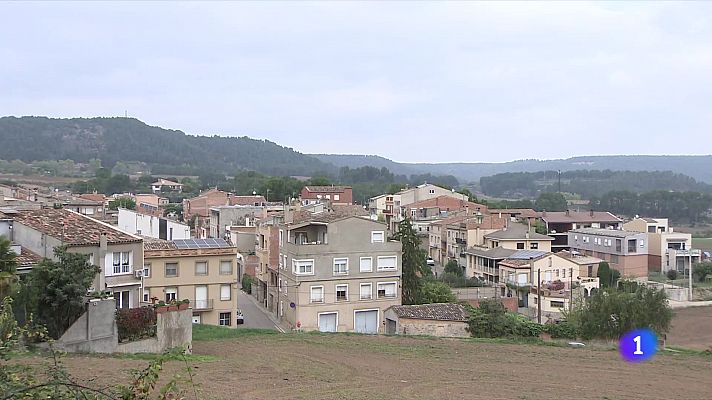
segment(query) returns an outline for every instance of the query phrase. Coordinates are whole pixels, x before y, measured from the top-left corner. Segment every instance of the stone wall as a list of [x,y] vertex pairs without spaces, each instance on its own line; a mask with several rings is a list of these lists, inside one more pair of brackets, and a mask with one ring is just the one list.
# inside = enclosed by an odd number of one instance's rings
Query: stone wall
[[386,326],[392,321],[395,322],[396,326],[395,334],[404,335],[420,335],[441,337],[466,338],[471,336],[467,329],[468,323],[460,321],[446,321],[419,319],[399,318],[392,309],[385,312]]
[[[507,310],[511,312],[518,313],[518,297],[500,297],[498,298],[489,298],[495,300],[502,303]],[[467,303],[478,309],[480,300],[467,300]]]

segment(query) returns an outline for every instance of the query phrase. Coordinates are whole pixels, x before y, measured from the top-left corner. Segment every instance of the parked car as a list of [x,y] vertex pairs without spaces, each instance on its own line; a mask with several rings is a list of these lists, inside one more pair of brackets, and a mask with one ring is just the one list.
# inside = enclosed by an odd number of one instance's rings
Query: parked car
[[435,266],[435,261],[430,257],[428,257],[426,261],[427,265],[431,267]]
[[236,324],[244,324],[244,317],[241,310],[239,308],[236,313]]

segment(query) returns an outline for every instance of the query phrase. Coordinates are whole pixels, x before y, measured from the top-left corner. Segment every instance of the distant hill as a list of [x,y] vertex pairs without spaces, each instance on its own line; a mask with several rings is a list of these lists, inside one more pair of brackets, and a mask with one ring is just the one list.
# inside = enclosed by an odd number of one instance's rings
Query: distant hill
[[615,156],[585,156],[553,160],[522,160],[500,163],[425,163],[421,164],[405,163],[398,163],[385,158],[374,156],[330,155],[313,155],[318,159],[339,166],[357,167],[367,160],[376,160],[393,171],[401,171],[415,169],[415,173],[430,173],[436,175],[452,175],[462,182],[478,182],[481,177],[510,172],[535,172],[553,170],[571,171],[580,170],[648,171],[669,171],[689,176],[699,181],[712,183],[712,155],[696,156],[651,156],[647,155]]
[[150,126],[134,118],[88,118],[54,119],[43,117],[1,117],[0,122],[0,159],[11,160],[18,159],[25,162],[70,159],[76,162],[87,162],[92,159],[101,159],[104,166],[112,167],[116,162],[144,162],[151,166],[153,174],[197,174],[203,172],[217,172],[232,174],[244,168],[271,175],[313,175],[336,172],[336,167],[315,158],[265,140],[257,140],[246,137],[191,136],[179,131]]

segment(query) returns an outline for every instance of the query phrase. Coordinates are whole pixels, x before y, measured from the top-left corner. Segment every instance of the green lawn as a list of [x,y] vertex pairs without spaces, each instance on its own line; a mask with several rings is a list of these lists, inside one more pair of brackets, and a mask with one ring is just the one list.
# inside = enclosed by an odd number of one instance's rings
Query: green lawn
[[217,326],[198,324],[193,324],[193,341],[203,341],[218,340],[236,338],[263,335],[274,335],[280,333],[275,330],[265,329],[236,328],[236,329]]
[[693,238],[692,240],[692,244],[694,249],[698,249],[707,250],[712,249],[712,238]]

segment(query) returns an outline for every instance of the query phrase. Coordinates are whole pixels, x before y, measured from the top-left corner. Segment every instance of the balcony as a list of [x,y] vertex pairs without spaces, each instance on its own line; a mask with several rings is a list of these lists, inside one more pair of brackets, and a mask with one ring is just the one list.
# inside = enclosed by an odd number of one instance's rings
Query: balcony
[[666,249],[666,254],[667,254],[672,257],[700,257],[701,255],[701,250],[697,249],[685,249],[687,250],[679,249]]
[[193,303],[193,310],[194,312],[198,312],[209,311],[213,309],[213,299],[203,299],[201,300],[194,300]]
[[456,244],[461,245],[466,245],[466,239],[462,238],[456,238],[455,240]]

